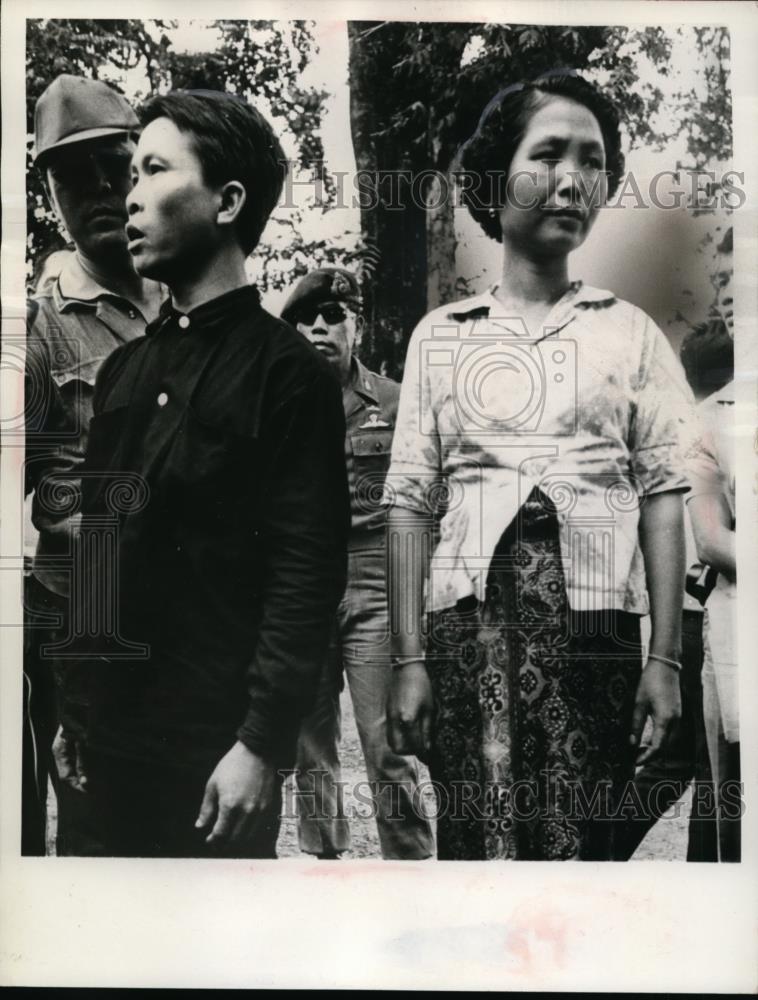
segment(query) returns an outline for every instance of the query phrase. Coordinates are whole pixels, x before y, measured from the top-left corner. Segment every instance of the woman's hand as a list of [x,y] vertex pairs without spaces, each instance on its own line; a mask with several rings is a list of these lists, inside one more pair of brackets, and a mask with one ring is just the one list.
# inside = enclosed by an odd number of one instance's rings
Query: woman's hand
[[[640,509],[640,543],[643,555],[650,599],[651,628],[650,651],[673,660],[679,660],[681,649],[681,625],[685,570],[685,543],[682,496],[673,490],[647,495]],[[658,754],[681,715],[681,701],[678,671],[673,666],[649,657],[637,690],[630,741],[633,746],[639,746],[646,717],[651,716],[653,723],[652,742],[639,757],[637,763],[642,764]]]
[[415,755],[424,761],[431,747],[433,701],[431,685],[425,666],[422,662],[407,664],[394,670],[387,707],[388,741],[394,752],[405,755]]
[[681,701],[679,677],[678,672],[670,666],[655,659],[648,659],[637,690],[634,708],[630,744],[638,747],[647,716],[652,717],[653,727],[651,743],[640,755],[637,760],[638,765],[643,764],[659,753],[681,716]]

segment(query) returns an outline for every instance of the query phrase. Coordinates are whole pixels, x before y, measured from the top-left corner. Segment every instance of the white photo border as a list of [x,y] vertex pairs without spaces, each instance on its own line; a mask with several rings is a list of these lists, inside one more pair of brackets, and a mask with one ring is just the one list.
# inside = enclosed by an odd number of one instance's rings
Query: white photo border
[[[402,2],[383,0],[298,0],[249,3],[218,0],[211,7],[196,0],[115,0],[111,2],[6,0],[2,7],[2,316],[4,341],[25,326],[24,19],[34,17],[112,17],[375,19],[620,24],[726,23],[731,30],[736,168],[745,172],[746,204],[734,213],[738,460],[739,647],[745,795],[741,865],[698,865],[682,862],[578,865],[353,861],[336,864],[295,859],[266,862],[51,859],[19,857],[20,789],[21,622],[20,449],[3,440],[0,535],[0,638],[3,669],[0,673],[0,787],[3,822],[0,828],[0,984],[31,986],[130,986],[539,989],[687,992],[754,992],[758,965],[756,880],[758,739],[755,652],[758,647],[758,485],[756,381],[758,350],[758,148],[758,8],[753,3],[560,2]],[[2,406],[19,397],[19,379],[2,369]]]

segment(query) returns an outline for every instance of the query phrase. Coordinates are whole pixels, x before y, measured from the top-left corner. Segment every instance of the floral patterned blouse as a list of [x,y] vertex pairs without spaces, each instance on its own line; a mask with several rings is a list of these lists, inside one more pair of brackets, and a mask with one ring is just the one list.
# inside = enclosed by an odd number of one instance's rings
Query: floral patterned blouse
[[574,282],[548,315],[537,337],[530,334],[521,318],[506,315],[493,290],[432,311],[414,329],[408,348],[384,503],[427,515],[439,530],[427,587],[427,610],[441,610],[472,594],[483,600],[489,564],[498,540],[536,485],[556,506],[569,605],[576,610],[616,609],[645,614],[649,608],[638,530],[640,505],[648,494],[688,489],[684,454],[696,437],[694,403],[682,369],[663,333],[643,311],[608,292]]

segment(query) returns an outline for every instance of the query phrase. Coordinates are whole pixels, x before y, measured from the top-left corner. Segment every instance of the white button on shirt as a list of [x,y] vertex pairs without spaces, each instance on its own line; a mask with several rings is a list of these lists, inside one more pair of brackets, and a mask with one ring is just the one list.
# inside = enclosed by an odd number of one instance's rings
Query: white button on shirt
[[427,594],[427,610],[441,610],[472,594],[483,600],[490,560],[500,538],[535,485],[547,495],[556,507],[569,604],[576,610],[616,609],[644,614],[649,610],[638,532],[640,499],[650,493],[687,489],[684,455],[696,432],[693,400],[681,367],[664,335],[644,312],[610,293],[575,282],[551,311],[537,336],[532,336],[520,319],[507,316],[492,291],[433,311],[416,328],[409,343],[384,502],[428,515],[444,493],[447,503],[439,523],[440,537],[432,559]]
[[190,325],[190,320],[188,316],[182,315],[178,320],[179,327],[183,329],[187,329]]
[[157,402],[160,407],[164,407],[168,401],[168,396],[166,392],[161,392],[157,398]]

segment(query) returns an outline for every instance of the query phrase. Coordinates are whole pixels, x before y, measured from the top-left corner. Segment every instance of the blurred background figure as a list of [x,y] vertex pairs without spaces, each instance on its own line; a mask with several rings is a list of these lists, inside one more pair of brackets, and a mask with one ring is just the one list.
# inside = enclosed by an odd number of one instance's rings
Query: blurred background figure
[[433,852],[433,837],[417,795],[418,776],[415,761],[392,752],[386,738],[386,704],[390,678],[386,585],[386,511],[380,501],[389,461],[400,387],[397,383],[365,368],[354,352],[363,324],[359,286],[353,274],[340,268],[321,268],[306,275],[296,286],[282,311],[282,318],[293,324],[317,349],[337,373],[342,386],[346,423],[345,451],[351,500],[351,528],[348,544],[348,584],[337,612],[333,639],[316,706],[302,726],[298,748],[299,840],[301,850],[323,858],[336,858],[350,847],[349,824],[343,809],[339,749],[341,726],[340,693],[346,676],[373,798],[382,856],[391,859],[423,859]]
[[690,464],[692,489],[687,501],[700,562],[719,575],[705,602],[703,697],[705,728],[711,770],[715,786],[719,860],[735,862],[741,859],[741,812],[739,708],[736,645],[736,552],[734,418],[735,384],[733,380],[700,402],[699,411],[703,432],[701,444]]
[[69,235],[73,249],[51,252],[38,268],[28,310],[26,370],[26,492],[32,494],[32,521],[38,533],[33,565],[25,580],[25,673],[22,854],[44,854],[48,774],[52,779],[58,798],[57,852],[69,854],[67,810],[84,808],[84,801],[59,783],[50,755],[58,720],[54,674],[73,667],[60,658],[70,636],[70,589],[72,541],[79,520],[76,515],[77,471],[82,462],[87,442],[95,379],[100,366],[115,348],[143,334],[147,322],[157,314],[161,296],[160,286],[137,275],[127,249],[125,197],[131,186],[130,165],[138,119],[126,100],[106,83],[61,73],[36,101],[34,128],[34,163],[43,178],[45,192],[59,223]]
[[[715,861],[719,858],[714,793],[704,720],[702,675],[704,655],[703,627],[706,602],[716,574],[701,564],[692,528],[692,509],[688,503],[685,530],[688,573],[682,615],[682,669],[680,674],[681,718],[669,744],[659,755],[646,763],[636,772],[635,781],[644,809],[643,816],[630,818],[624,830],[621,851],[623,858],[631,857],[649,831],[663,814],[684,795],[690,782],[694,779],[688,830],[687,861]],[[680,357],[689,383],[697,400],[702,401],[732,380],[734,359],[733,342],[727,323],[719,318],[692,329],[682,342]]]

